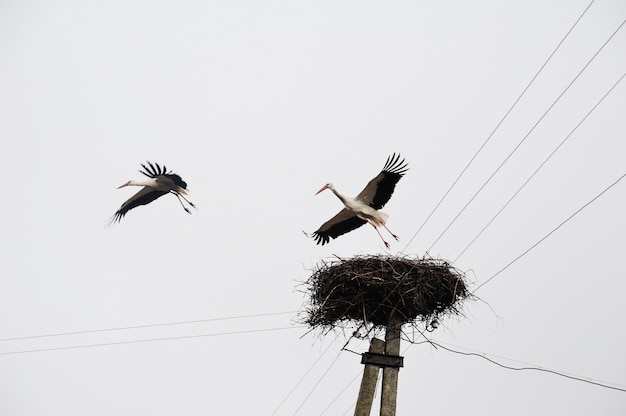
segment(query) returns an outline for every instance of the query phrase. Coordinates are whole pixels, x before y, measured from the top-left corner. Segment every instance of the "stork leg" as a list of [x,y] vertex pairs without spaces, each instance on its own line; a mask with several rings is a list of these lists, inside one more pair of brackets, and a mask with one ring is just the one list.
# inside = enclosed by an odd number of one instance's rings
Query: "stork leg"
[[396,241],[399,241],[399,237],[392,232],[387,228],[385,224],[383,224],[383,226],[391,235],[392,236],[393,236]]
[[179,196],[185,200],[188,204],[194,208],[196,208],[197,210],[197,208],[194,203],[193,203],[186,198],[185,197],[184,195],[180,194],[178,194]]
[[[183,208],[187,213],[191,214],[191,211],[186,207],[184,205],[181,199],[181,195],[178,193],[173,191],[169,191],[177,197],[180,203]],[[186,198],[182,197],[186,201],[193,207],[195,208],[195,205],[194,205],[187,200]]]
[[385,241],[382,235],[378,229],[374,224],[370,223],[376,231],[384,243],[387,249],[388,248],[389,250],[390,246],[389,243]]

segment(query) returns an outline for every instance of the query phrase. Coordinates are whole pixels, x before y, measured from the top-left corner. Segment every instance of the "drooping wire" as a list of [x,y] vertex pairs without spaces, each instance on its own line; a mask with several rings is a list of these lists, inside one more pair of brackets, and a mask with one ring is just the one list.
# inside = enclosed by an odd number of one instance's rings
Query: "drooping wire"
[[458,351],[444,346],[438,343],[430,341],[432,342],[430,343],[437,347],[453,353],[468,356],[474,356],[482,358],[500,367],[511,370],[518,371],[532,370],[544,372],[556,375],[562,377],[598,386],[604,388],[611,389],[623,392],[626,392],[626,389],[609,385],[584,378],[570,375],[557,371],[535,366],[529,367],[513,367],[498,362],[486,356],[486,355],[474,352],[468,352]]
[[454,260],[453,263],[456,263],[460,257],[464,254],[501,213],[542,168],[573,134],[580,126],[603,101],[626,76],[625,72],[591,109],[547,157],[536,169],[530,176],[501,208],[497,212],[479,232],[469,243]]
[[431,250],[462,214],[473,201],[487,185],[491,180],[507,162],[526,140],[535,129],[575,82],[595,59],[604,48],[624,25],[626,21],[625,19],[588,61],[578,73],[570,82],[561,93],[547,109],[522,139],[508,155],[488,178],[480,187],[436,239],[427,251],[431,251]]
[[420,232],[449,194],[477,157],[506,119],[540,74],[582,18],[594,2],[596,0],[592,0],[587,6],[557,45],[526,86],[494,128],[457,177],[418,229],[407,243],[403,250],[404,252]]
[[556,227],[526,250],[503,267],[475,289],[472,293],[473,294],[482,287],[496,277],[505,270],[540,244],[554,233],[574,217],[599,198],[609,190],[620,182],[626,176],[625,172],[615,181],[608,186],[593,198],[582,206],[567,218],[564,220]]

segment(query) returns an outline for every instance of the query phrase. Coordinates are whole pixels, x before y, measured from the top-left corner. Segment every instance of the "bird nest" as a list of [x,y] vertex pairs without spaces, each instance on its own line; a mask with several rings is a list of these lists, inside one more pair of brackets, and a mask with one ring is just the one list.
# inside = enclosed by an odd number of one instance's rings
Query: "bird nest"
[[375,256],[359,256],[349,259],[338,259],[318,265],[312,276],[305,283],[310,299],[303,321],[312,328],[331,329],[338,327],[346,327],[351,321],[368,322],[378,327],[386,326],[392,313],[396,322],[408,323],[429,322],[441,316],[450,314],[461,315],[460,306],[463,300],[472,296],[465,283],[465,276],[445,261],[429,258],[418,259],[377,255]]

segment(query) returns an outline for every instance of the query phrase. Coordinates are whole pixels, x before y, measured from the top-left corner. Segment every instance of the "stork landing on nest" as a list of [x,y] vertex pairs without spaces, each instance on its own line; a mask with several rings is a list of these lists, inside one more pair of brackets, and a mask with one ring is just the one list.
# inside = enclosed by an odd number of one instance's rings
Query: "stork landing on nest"
[[377,227],[384,227],[397,242],[398,237],[386,227],[387,215],[379,210],[389,201],[397,183],[404,175],[408,169],[407,165],[404,160],[395,154],[389,156],[381,172],[367,184],[365,188],[354,198],[348,197],[338,192],[332,183],[328,183],[319,190],[316,195],[327,189],[331,190],[341,201],[346,207],[315,231],[312,236],[318,244],[324,245],[330,241],[367,223],[373,226],[387,248],[391,247],[381,234]]

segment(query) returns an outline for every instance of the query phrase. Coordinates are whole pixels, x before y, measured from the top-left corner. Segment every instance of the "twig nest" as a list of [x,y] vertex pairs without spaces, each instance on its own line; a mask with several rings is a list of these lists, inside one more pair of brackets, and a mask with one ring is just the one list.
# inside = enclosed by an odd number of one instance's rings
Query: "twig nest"
[[331,329],[338,327],[345,327],[352,321],[368,322],[378,326],[386,326],[392,311],[402,323],[430,322],[443,315],[452,314],[460,315],[460,302],[471,296],[465,283],[465,276],[445,261],[431,258],[413,258],[376,255],[378,256],[359,256],[349,259],[339,259],[328,262],[322,262],[305,284],[310,297],[310,304],[306,312],[305,323],[314,328]]

